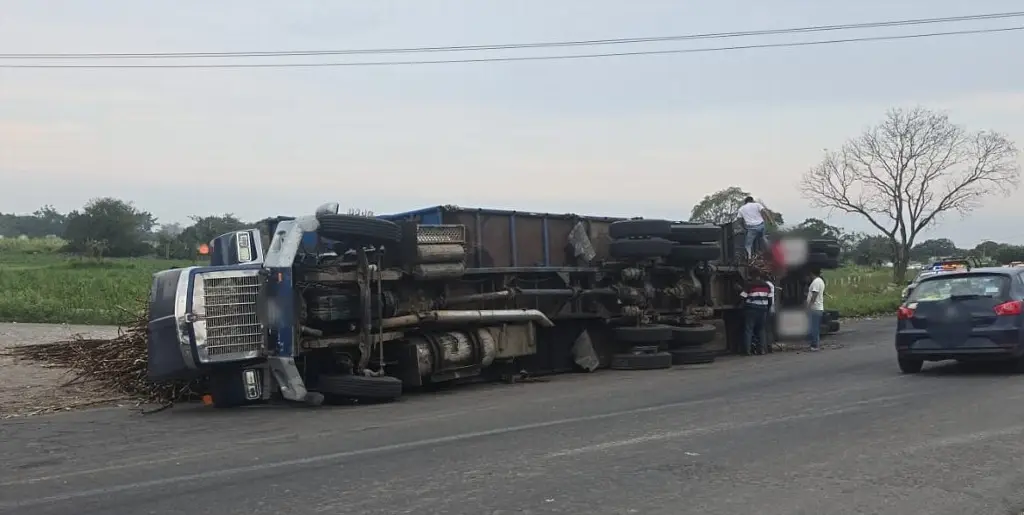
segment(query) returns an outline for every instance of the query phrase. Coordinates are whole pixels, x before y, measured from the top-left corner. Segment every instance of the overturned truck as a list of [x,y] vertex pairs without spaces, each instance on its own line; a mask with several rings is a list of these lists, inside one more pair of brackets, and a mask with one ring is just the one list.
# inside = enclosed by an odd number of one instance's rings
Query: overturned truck
[[[206,377],[214,406],[229,407],[278,399],[317,406],[327,398],[379,401],[395,399],[407,390],[462,380],[514,380],[522,376],[602,368],[649,369],[714,362],[715,356],[736,347],[743,326],[737,310],[747,268],[738,262],[733,227],[651,220],[471,209],[443,206],[380,217],[338,214],[338,204],[326,204],[309,217],[267,219],[257,228],[226,234],[212,241],[211,265],[167,270],[154,275],[149,303],[148,376],[157,383]],[[802,293],[792,287],[778,289],[792,301]],[[836,257],[831,250],[821,254],[827,268]]]

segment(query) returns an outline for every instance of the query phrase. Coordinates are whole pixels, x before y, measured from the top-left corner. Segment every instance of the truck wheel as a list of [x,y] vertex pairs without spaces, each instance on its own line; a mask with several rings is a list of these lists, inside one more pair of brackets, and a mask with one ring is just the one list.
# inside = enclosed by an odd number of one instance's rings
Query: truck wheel
[[372,243],[397,243],[401,241],[401,227],[393,222],[381,219],[351,215],[335,214],[321,214],[317,216],[320,226],[317,232],[321,235],[329,239],[341,241],[354,240],[366,241]]
[[839,267],[838,258],[830,256],[822,252],[812,252],[807,255],[806,264],[810,266],[814,266],[826,269],[834,269]]
[[615,258],[628,258],[639,259],[659,257],[666,257],[672,252],[673,244],[671,241],[661,238],[651,238],[647,239],[627,239],[613,240],[609,245],[609,254]]
[[716,326],[708,324],[701,324],[692,326],[678,326],[672,327],[672,340],[677,346],[686,347],[703,345],[712,341],[716,335]]
[[720,259],[721,255],[721,248],[716,244],[677,244],[670,251],[670,262],[680,264],[704,261],[711,261]]
[[672,364],[672,355],[666,352],[658,352],[654,353],[639,353],[641,354],[628,353],[616,354],[612,356],[610,368],[616,370],[645,370],[664,369],[671,368]]
[[666,237],[670,235],[672,231],[672,223],[666,220],[648,219],[637,219],[635,220],[625,220],[611,223],[608,228],[609,232],[609,236],[613,239],[633,238],[656,237]]
[[831,257],[839,256],[838,255],[841,249],[839,244],[837,241],[828,239],[813,239],[807,241],[808,252],[823,253]]
[[318,391],[324,394],[342,398],[372,401],[381,401],[397,399],[402,393],[402,381],[396,377],[386,376],[366,376],[348,374],[344,375],[322,375],[317,379]]
[[828,323],[826,334],[833,334],[839,332],[841,327],[839,320],[833,320]]
[[670,351],[673,365],[687,365],[710,364],[714,362],[717,356],[714,351],[703,350],[698,348],[689,348]]
[[915,374],[920,372],[923,367],[923,360],[904,358],[898,358],[898,365],[902,374]]
[[672,338],[672,327],[664,325],[648,325],[639,327],[631,326],[618,327],[614,329],[613,333],[616,340],[623,343],[652,343],[656,344],[668,341]]
[[671,233],[667,238],[675,242],[685,244],[697,244],[713,242],[718,242],[722,234],[722,228],[712,224],[696,224],[692,225],[686,224],[674,224],[671,229]]

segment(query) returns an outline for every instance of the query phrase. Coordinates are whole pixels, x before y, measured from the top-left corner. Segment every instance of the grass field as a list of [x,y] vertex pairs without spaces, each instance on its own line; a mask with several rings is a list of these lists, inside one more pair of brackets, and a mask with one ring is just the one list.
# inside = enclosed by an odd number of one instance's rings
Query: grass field
[[0,322],[94,324],[117,324],[129,321],[146,300],[153,272],[171,267],[191,264],[187,262],[154,259],[112,259],[99,261],[69,257],[56,253],[63,244],[58,240],[25,240],[3,239],[0,243]]
[[[1,239],[0,244],[0,322],[94,324],[117,324],[128,321],[147,298],[152,273],[174,266],[186,266],[194,263],[186,261],[171,261],[159,259],[108,259],[100,261],[70,257],[59,254],[61,240],[27,240]],[[849,267],[826,272],[826,309],[839,309],[843,316],[864,316],[895,313],[901,288],[889,282],[891,270]]]
[[900,303],[900,295],[904,286],[892,284],[891,280],[892,270],[885,268],[872,268],[851,266],[835,270],[824,271],[824,279],[826,283],[825,310],[839,310],[843,317],[856,317],[876,315],[890,315],[895,313]]

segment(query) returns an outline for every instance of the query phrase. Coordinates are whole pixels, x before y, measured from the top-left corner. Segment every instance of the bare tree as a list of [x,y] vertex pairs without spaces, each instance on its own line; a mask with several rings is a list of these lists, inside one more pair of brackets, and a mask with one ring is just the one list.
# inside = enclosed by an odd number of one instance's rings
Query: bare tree
[[899,284],[905,280],[910,251],[921,231],[948,213],[957,212],[963,217],[980,205],[984,198],[997,194],[1008,195],[1018,187],[1021,172],[1016,145],[1001,134],[990,131],[971,132],[950,122],[947,115],[918,107],[910,109],[891,109],[881,123],[868,129],[860,136],[850,140],[839,150],[826,151],[823,161],[803,175],[801,190],[815,206],[841,212],[859,214],[885,235],[891,244],[894,268],[893,280]]

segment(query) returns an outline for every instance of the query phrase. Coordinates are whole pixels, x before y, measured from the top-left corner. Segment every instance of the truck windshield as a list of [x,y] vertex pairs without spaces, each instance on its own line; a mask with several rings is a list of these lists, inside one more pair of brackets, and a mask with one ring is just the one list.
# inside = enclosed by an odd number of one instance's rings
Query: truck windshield
[[922,281],[912,292],[907,302],[926,302],[946,300],[955,297],[1002,297],[1010,286],[1008,277],[996,274],[972,274],[970,275],[960,275],[940,276]]

